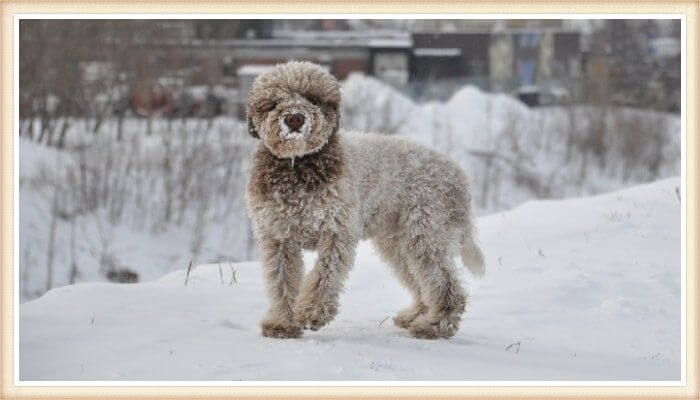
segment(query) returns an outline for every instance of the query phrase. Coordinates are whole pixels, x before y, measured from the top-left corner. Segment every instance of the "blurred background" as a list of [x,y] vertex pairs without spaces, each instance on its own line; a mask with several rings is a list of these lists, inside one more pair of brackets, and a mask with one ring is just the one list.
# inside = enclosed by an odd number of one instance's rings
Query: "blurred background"
[[341,123],[343,128],[410,137],[452,156],[472,175],[475,207],[479,216],[508,209],[533,199],[575,197],[594,194],[680,174],[681,20],[247,20],[22,20],[19,26],[19,166],[20,196],[19,215],[20,300],[27,301],[54,287],[84,281],[134,282],[154,279],[170,271],[186,268],[188,263],[229,262],[258,259],[257,246],[250,230],[243,197],[250,156],[257,142],[245,132],[244,115],[247,94],[256,75],[287,60],[308,60],[322,65],[342,82],[343,99]]

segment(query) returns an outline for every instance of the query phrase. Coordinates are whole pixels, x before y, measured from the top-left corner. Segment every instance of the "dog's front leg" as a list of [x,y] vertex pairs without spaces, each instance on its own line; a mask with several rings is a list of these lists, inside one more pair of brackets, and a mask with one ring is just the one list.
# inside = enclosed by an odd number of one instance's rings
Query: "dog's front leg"
[[349,232],[329,232],[322,235],[318,245],[318,258],[314,267],[309,273],[302,285],[299,297],[295,306],[295,317],[300,324],[314,330],[318,330],[332,320],[338,312],[338,299],[344,283],[353,264],[357,241]]
[[303,273],[303,261],[300,246],[294,243],[287,241],[264,240],[261,244],[263,265],[268,295],[270,302],[270,308],[265,318],[261,324],[263,336],[281,338],[294,338],[302,335],[302,325],[295,320],[293,313],[293,307],[295,299],[298,293]]

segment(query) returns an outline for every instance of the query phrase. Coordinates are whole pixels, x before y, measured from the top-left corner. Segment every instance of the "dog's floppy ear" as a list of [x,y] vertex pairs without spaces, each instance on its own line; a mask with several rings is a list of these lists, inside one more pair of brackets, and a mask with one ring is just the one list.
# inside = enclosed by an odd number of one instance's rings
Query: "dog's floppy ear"
[[331,100],[326,103],[328,107],[334,111],[334,112],[338,112],[340,108],[340,104],[339,101],[335,101]]
[[246,113],[247,127],[248,133],[253,137],[258,139],[260,138],[258,133],[252,120],[250,107],[249,105],[246,109]]
[[333,89],[330,93],[326,95],[326,102],[327,106],[337,113],[340,109],[341,97],[340,88],[340,84],[335,77],[331,76],[333,84]]

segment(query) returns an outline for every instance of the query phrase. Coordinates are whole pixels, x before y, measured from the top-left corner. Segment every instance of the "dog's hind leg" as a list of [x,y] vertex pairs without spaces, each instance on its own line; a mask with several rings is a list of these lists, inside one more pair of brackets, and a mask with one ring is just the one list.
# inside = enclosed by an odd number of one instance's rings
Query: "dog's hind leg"
[[372,242],[384,261],[389,264],[403,285],[410,291],[414,298],[414,304],[398,313],[393,319],[395,325],[402,328],[408,328],[409,324],[427,309],[421,298],[421,290],[419,284],[410,272],[408,262],[405,255],[405,249],[402,248],[402,241],[396,237],[390,237],[388,238],[377,239]]
[[428,310],[418,316],[407,326],[413,336],[421,338],[447,338],[453,336],[459,328],[459,324],[467,303],[467,296],[460,283],[456,273],[453,251],[450,245],[448,236],[437,232],[430,234],[417,234],[408,240],[407,250],[409,255],[411,272],[420,285],[422,299]]

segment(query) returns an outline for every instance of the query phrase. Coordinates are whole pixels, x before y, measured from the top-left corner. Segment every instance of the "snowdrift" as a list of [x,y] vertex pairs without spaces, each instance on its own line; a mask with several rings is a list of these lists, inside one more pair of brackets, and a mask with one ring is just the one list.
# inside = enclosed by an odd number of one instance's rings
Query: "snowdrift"
[[[471,300],[460,331],[452,340],[425,341],[413,339],[392,324],[390,316],[410,302],[410,297],[367,243],[362,243],[336,319],[319,332],[307,331],[301,339],[271,339],[260,337],[258,324],[266,309],[261,270],[257,263],[213,264],[194,266],[188,277],[186,270],[175,271],[155,281],[136,284],[85,283],[57,288],[19,307],[19,376],[21,380],[224,380],[378,380],[679,380],[681,376],[681,254],[680,203],[676,191],[681,182],[675,178],[590,198],[529,202],[514,210],[480,218],[480,240],[487,257],[486,278],[475,282],[465,271],[464,276]],[[307,269],[315,255],[306,254]]]

